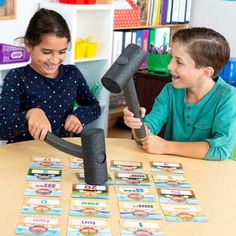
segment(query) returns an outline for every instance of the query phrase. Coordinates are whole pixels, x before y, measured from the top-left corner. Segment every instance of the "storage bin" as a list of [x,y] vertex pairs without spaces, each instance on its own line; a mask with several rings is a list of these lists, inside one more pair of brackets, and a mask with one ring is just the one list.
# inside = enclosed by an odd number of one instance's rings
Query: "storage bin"
[[75,45],[75,59],[80,59],[85,57],[86,55],[87,43],[83,42],[80,40],[76,40]]
[[90,58],[94,58],[96,56],[97,50],[97,43],[95,42],[90,42],[90,38],[85,38],[87,39],[77,39],[75,43],[75,59]]
[[148,55],[147,68],[149,71],[153,71],[162,73],[166,73],[169,74],[168,64],[170,63],[172,56],[171,54],[155,54],[149,53]]
[[140,25],[141,9],[131,0],[127,0],[127,1],[130,5],[133,8],[131,9],[115,9],[114,14],[114,28],[131,27],[136,27]]
[[24,47],[19,47],[12,45],[4,44],[0,43],[0,64],[18,63],[25,62],[29,61],[30,60],[30,56],[29,54]]

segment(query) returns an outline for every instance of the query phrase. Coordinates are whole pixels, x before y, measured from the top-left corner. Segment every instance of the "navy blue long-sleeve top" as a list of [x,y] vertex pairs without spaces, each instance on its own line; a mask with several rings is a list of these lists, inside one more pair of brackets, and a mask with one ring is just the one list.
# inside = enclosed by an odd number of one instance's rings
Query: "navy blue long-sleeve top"
[[[68,115],[73,114],[80,120],[83,126],[86,125],[99,117],[101,111],[99,103],[90,91],[88,84],[77,67],[73,65],[61,65],[59,75],[53,79],[42,76],[28,65],[26,66],[10,70],[4,79],[2,91],[0,98],[0,138],[8,141],[9,143],[33,139],[28,130],[28,125],[25,117],[28,110],[32,108],[39,108],[44,111],[51,125],[53,133],[61,137],[68,137],[70,134],[64,130],[64,124]],[[75,100],[79,106],[77,109],[73,110]]]

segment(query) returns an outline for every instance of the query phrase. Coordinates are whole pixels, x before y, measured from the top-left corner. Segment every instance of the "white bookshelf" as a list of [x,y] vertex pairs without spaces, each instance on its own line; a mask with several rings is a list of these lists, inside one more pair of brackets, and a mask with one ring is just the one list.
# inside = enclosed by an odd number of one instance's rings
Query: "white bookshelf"
[[[114,13],[112,5],[106,4],[76,5],[56,3],[41,3],[39,7],[55,10],[63,16],[67,22],[71,32],[71,43],[72,41],[71,50],[67,53],[66,64],[75,64],[82,72],[90,87],[92,87],[95,82],[99,82],[104,74],[111,65],[112,44],[113,30],[113,25]],[[83,39],[91,36],[91,41],[97,42],[98,46],[96,58],[94,58],[75,60],[74,56],[75,46],[75,41],[78,37]],[[100,103],[102,110],[101,116],[87,127],[91,128],[94,127],[104,129],[106,135],[107,134],[108,122],[109,100],[109,93],[102,85],[96,96]]]

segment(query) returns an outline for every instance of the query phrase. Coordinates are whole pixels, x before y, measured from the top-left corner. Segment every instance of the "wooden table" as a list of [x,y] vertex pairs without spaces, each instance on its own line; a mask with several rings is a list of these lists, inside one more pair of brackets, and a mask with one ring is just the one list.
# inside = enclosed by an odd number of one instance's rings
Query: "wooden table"
[[[109,160],[142,161],[146,172],[150,175],[150,170],[149,161],[155,161],[178,162],[182,163],[186,177],[192,185],[200,206],[208,219],[208,223],[178,223],[168,222],[163,218],[157,221],[161,227],[162,231],[168,236],[210,236],[235,235],[236,231],[235,223],[236,217],[236,188],[234,182],[236,179],[236,162],[228,160],[220,162],[191,159],[176,156],[158,155],[151,155],[146,153],[131,140],[127,139],[112,139],[106,139],[106,149]],[[69,169],[69,158],[73,157],[57,150],[43,142],[37,141],[24,142],[6,145],[0,147],[0,187],[1,191],[0,198],[0,236],[13,236],[19,219],[24,197],[23,192],[27,183],[26,176],[32,156],[56,156],[61,158],[64,164],[62,185],[63,189],[63,214],[60,216],[62,235],[66,235],[69,204],[71,197],[72,183],[77,183],[75,170]],[[113,230],[112,235],[119,235],[119,210],[114,189],[114,186],[109,186],[110,196],[109,203],[112,215],[109,220]],[[67,139],[75,143],[80,143],[80,139]],[[152,187],[155,193],[156,195],[155,187]]]

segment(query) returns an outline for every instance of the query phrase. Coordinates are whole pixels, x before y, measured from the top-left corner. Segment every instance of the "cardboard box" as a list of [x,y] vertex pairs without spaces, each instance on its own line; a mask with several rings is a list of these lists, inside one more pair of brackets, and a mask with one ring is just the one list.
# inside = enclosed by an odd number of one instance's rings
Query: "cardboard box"
[[127,1],[130,5],[133,8],[131,9],[116,9],[114,13],[114,28],[121,28],[136,27],[140,25],[141,9],[131,0],[127,0]]
[[0,43],[0,64],[4,64],[15,63],[25,62],[29,61],[30,57],[29,53],[27,52],[25,48],[21,47],[14,46],[12,45],[4,44]]

